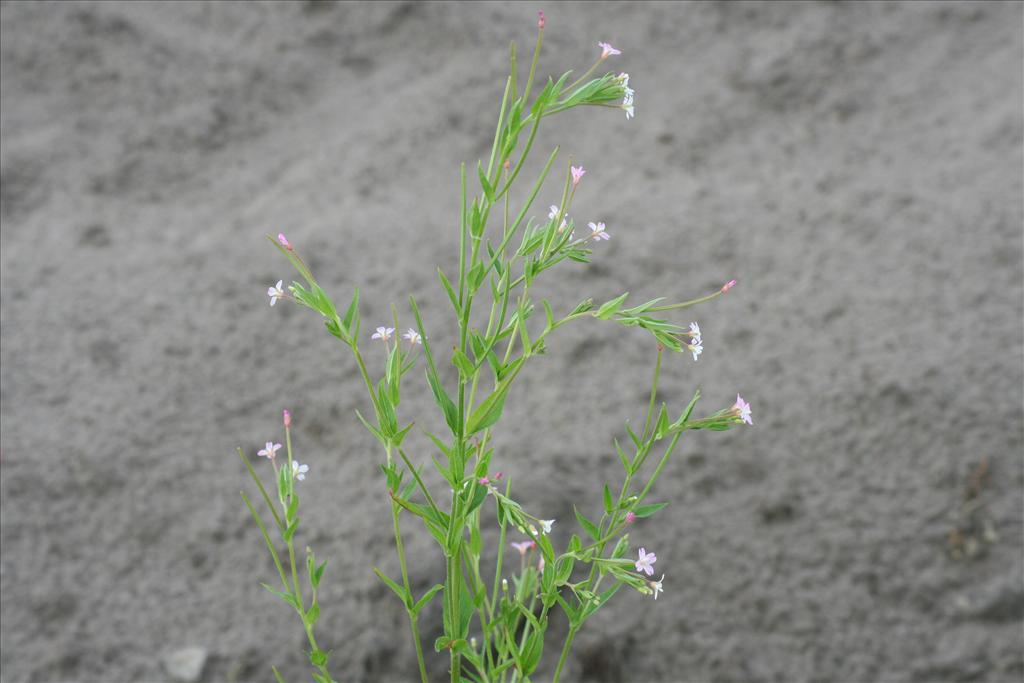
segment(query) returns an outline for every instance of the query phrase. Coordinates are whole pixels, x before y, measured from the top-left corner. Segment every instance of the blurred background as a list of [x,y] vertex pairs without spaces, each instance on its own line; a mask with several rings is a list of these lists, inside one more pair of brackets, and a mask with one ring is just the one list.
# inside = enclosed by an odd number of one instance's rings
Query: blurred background
[[[572,210],[578,222],[604,220],[611,234],[590,263],[547,272],[535,289],[560,311],[587,297],[692,298],[739,278],[730,295],[676,317],[704,330],[703,357],[672,356],[663,369],[663,397],[677,415],[699,386],[699,415],[730,406],[737,391],[752,403],[755,428],[686,435],[652,497],[670,506],[634,527],[631,541],[656,552],[666,591],[657,602],[625,590],[579,634],[565,681],[1021,681],[1024,610],[1022,411],[1022,5],[1018,3],[370,3],[4,2],[2,16],[0,498],[0,677],[4,681],[264,681],[275,664],[289,681],[308,679],[304,635],[294,613],[258,586],[275,571],[238,493],[252,488],[234,447],[253,455],[270,438],[281,442],[280,409],[293,411],[296,458],[310,465],[299,541],[327,559],[319,635],[340,681],[413,681],[415,662],[402,606],[370,570],[398,574],[377,445],[354,418],[368,407],[351,357],[307,310],[267,305],[266,288],[291,273],[263,235],[285,231],[338,303],[360,286],[368,362],[377,373],[384,355],[367,337],[397,303],[402,327],[412,323],[404,302],[414,292],[440,349],[451,336],[449,312],[434,266],[456,272],[458,167],[488,154],[512,40],[531,53],[538,8],[548,14],[540,76],[587,69],[606,40],[622,50],[607,66],[631,74],[637,118],[612,109],[577,109],[544,122],[524,178],[531,179],[554,144],[588,169]],[[559,331],[511,392],[494,465],[511,477],[526,509],[555,520],[558,545],[576,530],[571,504],[594,516],[604,481],[622,481],[611,440],[643,417],[655,349],[643,331],[589,321]],[[437,582],[444,565],[432,539],[410,519],[404,523],[416,594]],[[411,373],[402,407],[424,430],[441,428],[419,372]],[[441,630],[439,600],[421,621],[427,649]],[[429,462],[430,444],[418,428],[407,443],[416,462]],[[534,215],[559,199],[560,179],[541,190]],[[549,645],[537,680],[550,677],[559,648]],[[429,651],[427,664],[441,681],[448,659]]]

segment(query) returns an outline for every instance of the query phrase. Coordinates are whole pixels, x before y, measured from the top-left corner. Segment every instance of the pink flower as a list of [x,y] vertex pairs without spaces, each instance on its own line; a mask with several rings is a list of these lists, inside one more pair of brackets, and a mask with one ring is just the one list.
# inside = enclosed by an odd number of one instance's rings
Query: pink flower
[[610,240],[610,235],[606,232],[604,223],[602,222],[596,223],[591,222],[587,224],[592,230],[591,238],[597,241],[606,240]]
[[628,511],[625,517],[625,524],[631,524],[636,520],[637,516],[633,511]]
[[724,293],[728,292],[732,288],[737,284],[737,279],[733,279],[728,282],[721,288],[721,292]]
[[422,344],[422,340],[421,336],[418,332],[411,328],[409,328],[407,332],[401,335],[410,342],[411,345]]
[[283,412],[283,421],[285,429],[290,428],[292,420],[291,414],[289,410],[285,409]]
[[538,29],[543,30],[545,26],[545,15],[542,10],[538,12]]
[[259,456],[266,457],[271,460],[275,458],[277,450],[278,450],[283,446],[278,443],[266,442],[265,448],[257,452]]
[[657,559],[656,555],[652,553],[647,554],[644,548],[640,548],[639,551],[638,559],[635,563],[635,567],[638,572],[643,572],[652,577],[654,571],[653,566]]
[[599,42],[598,44],[602,49],[602,54],[600,59],[604,59],[609,56],[616,55],[620,55],[621,51],[615,48],[611,44],[604,42]]
[[282,246],[288,250],[293,252],[293,248],[283,233],[279,233],[277,237],[280,244]]
[[739,417],[741,421],[749,425],[753,425],[751,413],[751,405],[743,399],[738,393],[737,395],[737,399],[732,409],[735,414]]
[[571,172],[573,179],[572,183],[575,188],[580,182],[583,176],[586,172],[583,166],[575,167],[577,166],[571,166]]
[[536,543],[532,540],[521,542],[512,542],[511,545],[519,552],[521,556],[525,556],[526,552],[536,547]]

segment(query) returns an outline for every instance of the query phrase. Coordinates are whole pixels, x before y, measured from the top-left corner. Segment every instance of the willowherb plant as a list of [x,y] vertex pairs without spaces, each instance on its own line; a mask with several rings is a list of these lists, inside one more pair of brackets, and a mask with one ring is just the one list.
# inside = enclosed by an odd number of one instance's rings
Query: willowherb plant
[[[392,522],[402,577],[397,581],[374,569],[378,577],[398,596],[407,611],[422,682],[429,681],[417,624],[420,611],[437,595],[443,596],[443,635],[434,642],[435,651],[449,651],[451,682],[528,681],[537,669],[545,644],[550,610],[557,606],[568,618],[568,630],[552,680],[558,682],[577,631],[624,585],[657,599],[666,575],[654,580],[657,555],[641,546],[633,559],[628,531],[636,519],[653,515],[667,504],[646,500],[685,430],[721,430],[752,421],[749,404],[737,395],[734,405],[703,417],[693,417],[699,391],[674,420],[665,405],[656,406],[663,351],[690,353],[696,362],[704,348],[696,321],[684,328],[660,315],[712,300],[734,287],[735,279],[700,299],[664,304],[662,298],[626,308],[627,293],[596,307],[589,298],[560,318],[542,297],[543,321],[535,322],[534,286],[543,272],[564,262],[588,263],[593,248],[611,237],[604,222],[592,222],[578,235],[569,210],[586,171],[568,162],[560,199],[541,222],[526,219],[560,152],[554,148],[523,205],[512,215],[509,190],[518,178],[543,118],[586,104],[621,109],[632,119],[634,94],[627,73],[594,75],[607,59],[621,52],[604,42],[599,57],[585,74],[569,84],[570,72],[549,80],[530,100],[546,20],[540,12],[537,41],[525,86],[518,90],[515,44],[488,163],[477,162],[479,195],[468,199],[465,164],[461,170],[459,273],[454,283],[439,267],[437,275],[454,311],[459,340],[450,359],[436,356],[414,297],[408,301],[415,324],[397,339],[398,313],[392,306],[393,323],[380,326],[367,338],[386,349],[386,362],[376,382],[362,355],[358,289],[344,313],[340,313],[291,243],[281,234],[271,240],[302,278],[285,288],[282,280],[268,290],[271,306],[283,298],[322,314],[328,331],[350,349],[368,393],[372,416],[356,415],[383,446],[381,469],[391,504]],[[625,472],[616,495],[608,483],[602,489],[603,515],[595,522],[575,509],[582,535],[573,533],[566,548],[556,548],[549,534],[555,521],[529,511],[513,498],[511,481],[498,470],[492,438],[513,384],[530,358],[543,352],[550,335],[562,326],[586,317],[645,329],[654,337],[656,352],[650,397],[640,432],[626,425],[630,443],[613,442]],[[272,500],[247,455],[238,450],[271,514],[286,550],[281,553],[248,496],[242,495],[262,534],[279,574],[280,588],[262,584],[298,612],[309,641],[314,680],[331,683],[327,652],[319,647],[314,632],[320,612],[318,590],[325,568],[307,547],[305,569],[308,590],[301,586],[294,541],[299,522],[297,485],[309,470],[293,458],[290,432],[291,414],[283,412],[287,463],[278,466],[279,443],[268,442],[258,454],[269,459],[275,473],[277,501]],[[414,424],[399,417],[402,380],[418,363],[424,365],[425,378],[449,433],[427,435],[437,450],[430,458],[448,486],[432,493],[402,443]],[[446,557],[446,579],[418,597],[412,592],[400,525],[403,513],[419,520]],[[484,544],[481,529],[488,500],[494,507],[499,537],[493,581],[480,573]],[[443,384],[437,364],[449,361],[458,372],[458,386],[453,390]],[[470,323],[474,306],[490,306],[485,328]],[[511,569],[503,562],[507,542],[519,557]],[[488,228],[496,208],[501,229]],[[508,542],[510,528],[522,539]],[[658,451],[652,471],[647,462]]]

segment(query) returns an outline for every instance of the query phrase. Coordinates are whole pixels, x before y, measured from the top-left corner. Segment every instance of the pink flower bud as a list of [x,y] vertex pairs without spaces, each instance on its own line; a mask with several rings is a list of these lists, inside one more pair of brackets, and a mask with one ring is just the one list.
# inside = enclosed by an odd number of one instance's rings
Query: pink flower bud
[[285,429],[290,428],[292,420],[291,414],[289,410],[285,409],[283,412],[283,421]]
[[499,471],[493,476],[493,481],[498,481],[502,479],[503,477],[503,472]]
[[489,484],[490,480],[486,476],[484,477],[480,477],[477,482],[481,485],[485,486]]
[[278,233],[278,240],[281,246],[292,252],[293,248],[283,233]]
[[634,522],[637,516],[633,511],[628,511],[625,517],[625,523],[630,524]]
[[543,30],[545,26],[545,15],[542,10],[538,12],[538,29]]
[[728,282],[721,288],[721,292],[724,293],[728,292],[729,290],[737,284],[737,279],[733,279]]

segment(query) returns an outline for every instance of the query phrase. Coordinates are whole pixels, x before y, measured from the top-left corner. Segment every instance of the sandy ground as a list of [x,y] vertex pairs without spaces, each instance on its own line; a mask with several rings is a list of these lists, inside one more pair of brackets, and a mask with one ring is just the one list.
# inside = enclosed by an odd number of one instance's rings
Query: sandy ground
[[[511,39],[530,50],[536,11],[534,4],[228,4],[63,2],[2,4],[2,273],[0,677],[4,681],[166,681],[160,657],[189,645],[207,649],[202,681],[264,681],[275,663],[290,681],[307,680],[303,635],[293,615],[258,586],[274,572],[238,495],[247,478],[232,450],[276,438],[281,407],[293,409],[299,460],[311,463],[301,541],[328,559],[321,636],[341,681],[412,681],[415,665],[400,604],[371,574],[372,565],[397,575],[377,448],[353,415],[366,407],[353,363],[310,313],[266,303],[265,287],[290,273],[262,235],[284,229],[340,302],[361,286],[366,329],[415,292],[440,345],[451,334],[434,264],[455,270],[457,167],[487,154]],[[540,156],[557,144],[589,168],[575,205],[580,220],[605,220],[613,236],[590,265],[555,270],[537,288],[563,310],[585,296],[695,297],[736,276],[741,284],[726,297],[694,312],[706,339],[700,363],[678,356],[666,366],[665,397],[677,411],[700,386],[707,412],[728,405],[738,390],[753,403],[756,428],[688,436],[655,494],[672,505],[634,530],[634,542],[657,550],[666,590],[657,603],[625,592],[581,634],[566,679],[582,681],[1021,681],[1024,608],[1022,400],[1022,6],[1015,3],[551,4],[541,74],[587,67],[603,38],[623,48],[613,67],[630,72],[638,96],[635,121],[615,111],[575,111],[552,120],[537,138]],[[562,543],[573,529],[571,503],[597,511],[599,485],[620,475],[610,440],[642,415],[654,350],[643,332],[590,322],[560,332],[512,393],[496,457],[529,508],[556,519]],[[443,565],[432,539],[406,522],[416,590],[433,585]],[[427,391],[415,380],[402,407],[425,415]],[[970,515],[960,508],[979,463],[987,463]],[[425,643],[439,634],[439,611],[424,616]],[[409,442],[421,462],[431,451],[419,432]],[[538,680],[549,678],[558,646],[549,647]],[[553,183],[539,197],[538,214],[558,197]],[[430,652],[429,666],[444,678],[445,659]]]

